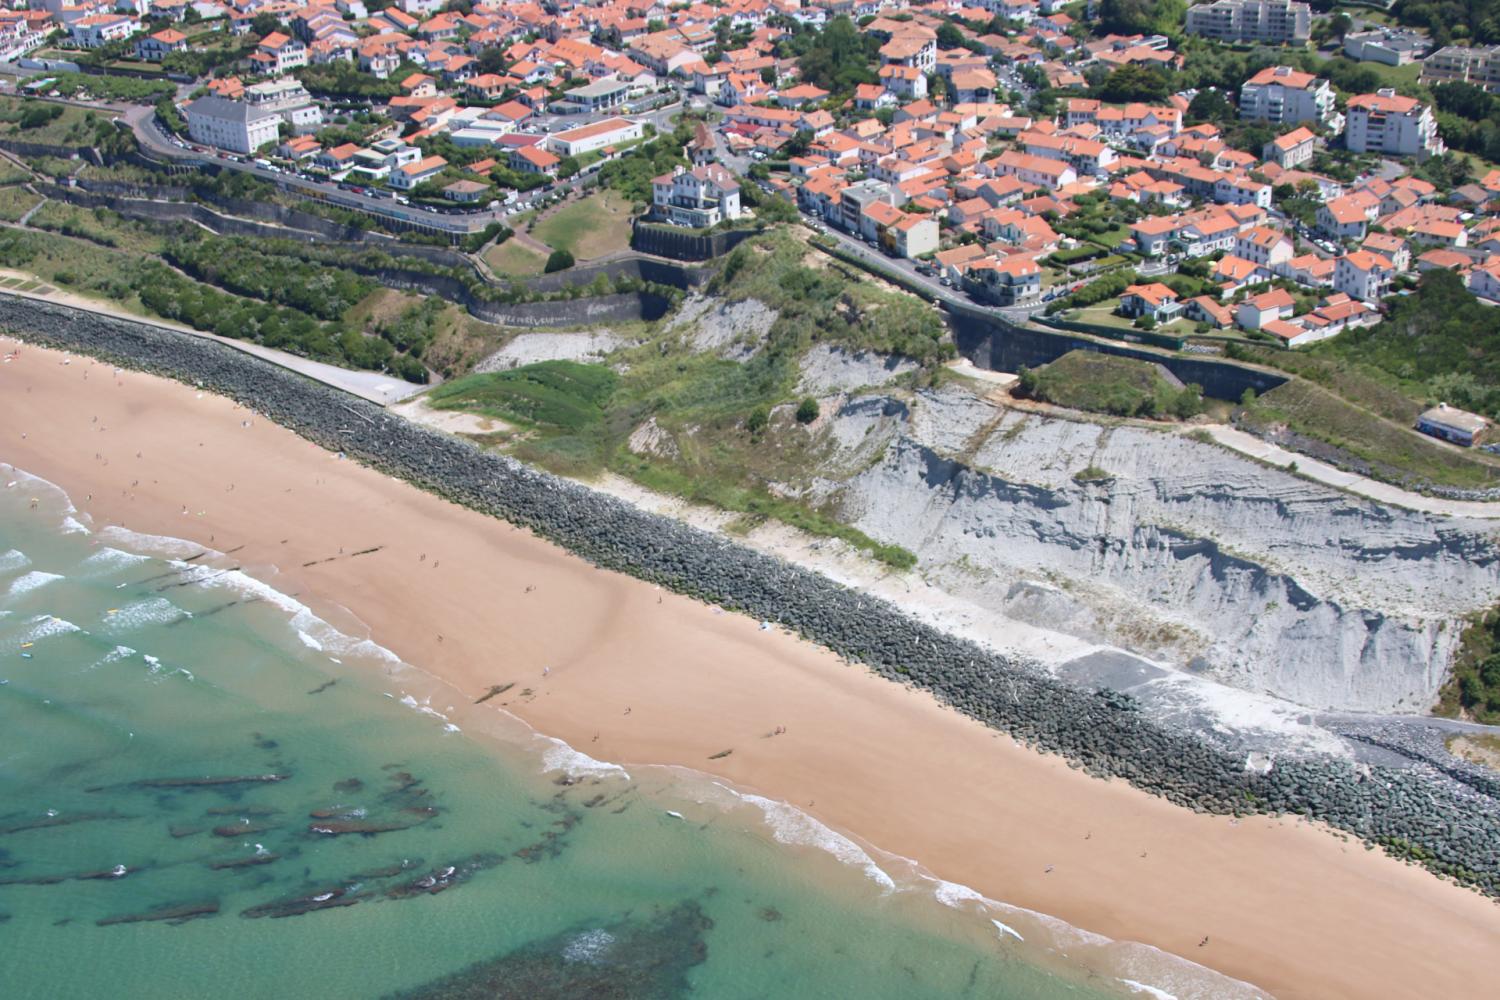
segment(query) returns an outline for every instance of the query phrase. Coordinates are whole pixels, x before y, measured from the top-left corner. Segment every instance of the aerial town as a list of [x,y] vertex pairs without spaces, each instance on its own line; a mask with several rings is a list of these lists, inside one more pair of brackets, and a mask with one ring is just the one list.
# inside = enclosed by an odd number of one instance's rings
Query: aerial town
[[334,997],[652,997],[1401,998],[1493,998],[1500,927],[1500,0],[0,0],[0,936],[23,961],[0,962],[0,997],[195,997],[283,998],[298,981]]
[[[768,201],[791,205],[818,239],[865,244],[918,279],[1018,316],[1116,336],[1248,335],[1295,349],[1380,320],[1383,302],[1432,268],[1455,272],[1481,301],[1500,302],[1500,173],[1481,154],[1500,154],[1490,109],[1500,88],[1500,50],[1435,44],[1430,32],[1357,13],[1329,13],[1294,0],[1215,0],[1178,12],[1168,5],[1001,0],[981,4],[770,0],[680,4],[399,0],[395,4],[120,0],[72,5],[51,0],[0,16],[20,89],[45,95],[54,70],[130,74],[172,84],[148,122],[132,121],[145,140],[212,155],[304,194],[392,220],[455,232],[514,216],[562,194],[685,121],[693,125],[680,162],[650,180],[640,222],[701,232],[745,228]],[[1448,130],[1462,132],[1463,152],[1444,146]],[[1444,110],[1409,94],[1444,94]]]

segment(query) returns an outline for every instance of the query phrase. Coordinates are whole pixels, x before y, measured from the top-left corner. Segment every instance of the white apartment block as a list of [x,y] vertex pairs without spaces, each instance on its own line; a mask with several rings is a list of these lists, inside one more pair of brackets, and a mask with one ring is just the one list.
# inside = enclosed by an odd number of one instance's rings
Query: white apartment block
[[290,126],[295,134],[306,134],[317,130],[324,122],[322,109],[298,80],[289,76],[249,86],[245,89],[244,98],[246,103],[259,109],[273,112]]
[[1258,42],[1276,44],[1305,45],[1310,35],[1311,12],[1309,5],[1291,0],[1216,0],[1210,3],[1196,5],[1187,9],[1186,32],[1229,42]]
[[1242,119],[1261,120],[1290,125],[1311,121],[1335,129],[1339,116],[1335,106],[1335,95],[1327,81],[1286,66],[1273,66],[1262,70],[1242,84],[1239,101],[1239,114]]
[[197,143],[248,155],[266,144],[277,141],[281,117],[276,111],[215,96],[205,96],[194,101],[186,107],[185,114],[191,138]]
[[1347,108],[1346,147],[1351,151],[1425,157],[1442,153],[1444,149],[1431,109],[1412,98],[1397,95],[1393,89],[1383,89],[1374,94],[1359,95],[1349,100]]

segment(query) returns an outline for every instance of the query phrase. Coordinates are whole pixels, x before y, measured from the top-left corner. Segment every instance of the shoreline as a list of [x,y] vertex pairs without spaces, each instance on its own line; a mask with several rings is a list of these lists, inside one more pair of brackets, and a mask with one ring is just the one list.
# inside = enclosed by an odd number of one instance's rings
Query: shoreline
[[97,524],[184,538],[236,553],[252,577],[282,566],[273,583],[323,613],[338,601],[371,627],[375,641],[475,697],[496,682],[533,686],[533,697],[504,706],[529,724],[605,761],[683,765],[804,808],[827,826],[921,863],[937,877],[1120,941],[1141,941],[1285,996],[1479,995],[1487,956],[1500,944],[1500,912],[1491,901],[1292,818],[1200,816],[1117,781],[1097,780],[938,704],[930,695],[892,684],[805,641],[587,563],[511,525],[462,508],[329,453],[222,397],[106,364],[25,345],[18,361],[0,370],[0,425],[28,436],[7,438],[0,457],[61,486]]

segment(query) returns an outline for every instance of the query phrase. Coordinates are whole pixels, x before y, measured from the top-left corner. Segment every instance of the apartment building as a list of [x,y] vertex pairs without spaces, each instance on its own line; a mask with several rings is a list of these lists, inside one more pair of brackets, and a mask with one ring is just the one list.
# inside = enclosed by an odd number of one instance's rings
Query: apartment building
[[197,143],[235,152],[249,154],[277,140],[281,116],[274,110],[215,96],[204,96],[194,101],[184,109],[190,137]]
[[1333,284],[1334,289],[1355,299],[1377,305],[1386,295],[1396,272],[1393,263],[1380,255],[1361,250],[1345,255],[1336,261]]
[[1376,93],[1356,96],[1348,101],[1345,141],[1349,151],[1424,157],[1441,154],[1444,150],[1431,109],[1412,98],[1397,95],[1393,89],[1385,88]]
[[1286,0],[1216,0],[1210,3],[1196,5],[1188,9],[1185,32],[1228,42],[1255,42],[1275,44],[1304,45],[1310,36],[1311,12],[1308,4]]
[[303,134],[317,130],[324,122],[322,109],[298,80],[291,77],[285,77],[245,87],[244,99],[249,105],[272,112],[289,125],[295,134]]
[[1335,106],[1335,95],[1327,81],[1287,66],[1266,67],[1242,84],[1239,101],[1239,114],[1242,119],[1261,120],[1290,125],[1312,122],[1337,131],[1341,121]]
[[1491,93],[1500,93],[1500,46],[1488,47],[1470,47],[1449,45],[1432,52],[1422,60],[1420,82],[1428,86],[1451,82],[1466,82],[1481,87]]

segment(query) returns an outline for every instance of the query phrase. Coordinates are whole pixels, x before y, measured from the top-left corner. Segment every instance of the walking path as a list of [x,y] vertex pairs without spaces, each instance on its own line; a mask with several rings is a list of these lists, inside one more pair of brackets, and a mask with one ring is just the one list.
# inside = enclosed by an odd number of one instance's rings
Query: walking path
[[[385,373],[348,370],[249,342],[234,340],[166,321],[138,316],[104,303],[60,290],[41,282],[38,287],[29,291],[0,287],[0,302],[6,295],[36,300],[72,309],[76,309],[216,341],[382,406],[406,399],[422,391],[426,387],[407,382]],[[36,277],[23,272],[0,269],[0,281],[6,278],[19,278],[36,282]]]
[[1218,444],[1280,468],[1294,467],[1297,475],[1382,503],[1422,512],[1449,516],[1494,519],[1500,519],[1500,503],[1494,502],[1457,500],[1426,496],[1342,470],[1303,454],[1287,450],[1248,433],[1226,425],[1207,425],[1191,429],[1206,431]]

